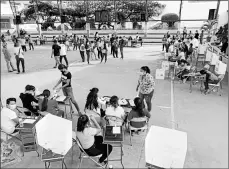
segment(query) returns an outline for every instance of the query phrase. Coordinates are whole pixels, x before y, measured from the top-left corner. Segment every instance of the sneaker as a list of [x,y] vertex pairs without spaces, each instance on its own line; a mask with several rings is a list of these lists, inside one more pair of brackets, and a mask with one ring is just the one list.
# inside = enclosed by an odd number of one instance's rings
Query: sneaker
[[14,71],[11,70],[8,71],[9,73]]
[[56,68],[56,66],[52,67],[55,68]]
[[99,165],[98,166],[106,167],[104,166],[106,166],[108,162],[106,161],[101,162],[103,163],[98,162]]

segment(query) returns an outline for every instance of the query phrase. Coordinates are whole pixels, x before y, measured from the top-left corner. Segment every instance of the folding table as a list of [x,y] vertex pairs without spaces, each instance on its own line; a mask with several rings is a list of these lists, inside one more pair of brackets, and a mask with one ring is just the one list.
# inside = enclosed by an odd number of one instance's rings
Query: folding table
[[118,159],[113,159],[109,160],[109,155],[107,158],[108,162],[111,161],[120,161],[123,168],[124,169],[123,162],[122,163],[123,149],[124,133],[122,125],[116,128],[120,128],[120,133],[118,134],[114,134],[113,132],[113,128],[116,126],[106,126],[106,127],[103,131],[103,140],[104,138],[103,143],[106,144],[107,144],[107,154],[109,154],[108,149],[108,144],[112,145],[113,147],[120,148],[121,152],[120,154],[120,158]]

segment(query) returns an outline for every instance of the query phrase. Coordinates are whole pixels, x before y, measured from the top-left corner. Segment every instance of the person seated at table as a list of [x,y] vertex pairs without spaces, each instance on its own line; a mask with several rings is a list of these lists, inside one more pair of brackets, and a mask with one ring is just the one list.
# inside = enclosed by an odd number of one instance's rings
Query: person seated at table
[[31,113],[32,112],[34,115],[39,116],[38,109],[39,111],[38,100],[39,99],[35,98],[35,87],[31,85],[26,85],[25,90],[25,92],[20,94],[20,96],[19,96],[23,104],[23,107],[26,108],[31,111],[31,112],[25,112],[25,113],[27,116],[31,116]]
[[185,56],[184,49],[183,48],[179,48],[178,54],[179,52],[178,56],[178,60],[183,60],[181,59],[185,60]]
[[118,100],[119,102],[119,98],[116,96],[112,96],[110,99],[110,103],[108,104],[111,104],[107,107],[105,112],[106,116],[114,116],[119,118],[125,120],[126,116],[125,115],[124,109],[120,106],[119,105]]
[[99,89],[97,88],[92,88],[89,93],[87,97],[86,103],[85,106],[85,110],[92,110],[97,113],[102,117],[106,116],[105,115],[105,111],[102,108],[102,106],[106,104],[106,101],[102,101],[98,96]]
[[49,113],[51,113],[52,114],[60,117],[64,117],[64,111],[59,109],[57,100],[51,99],[51,92],[47,89],[45,89],[38,100],[39,108],[41,112],[40,113],[40,114],[45,115]]
[[[146,123],[144,122],[131,122],[132,119],[145,117],[150,118],[151,116],[147,109],[143,108],[143,103],[139,97],[136,97],[134,100],[135,108],[134,106],[128,115],[127,119],[128,119],[129,122],[130,120],[130,125],[136,128],[140,128],[145,126]],[[138,130],[137,133],[138,135],[138,132],[141,130]],[[132,130],[131,132],[133,132]]]
[[[76,136],[85,152],[90,156],[97,156],[101,154],[103,155],[100,157],[98,162],[103,166],[107,164],[107,160],[106,162],[105,160],[112,151],[112,146],[108,144],[103,144],[103,137],[100,135],[98,134],[102,131],[100,126],[92,115],[89,120],[89,117],[86,115],[81,115],[78,119],[76,132]],[[96,127],[97,128],[92,128],[90,122],[91,121]],[[108,151],[107,149],[108,147]]]
[[189,63],[185,60],[182,59],[179,63],[178,61],[178,66],[179,72],[177,73],[177,77],[180,78],[181,82],[182,80],[184,84],[185,83],[187,79],[188,78],[183,75],[188,75],[186,74],[190,73],[190,69],[191,67]]
[[16,126],[19,122],[19,120],[16,112],[15,111],[17,106],[16,105],[16,98],[8,98],[6,101],[6,107],[3,107],[1,111],[1,128],[5,133],[10,134],[17,132],[18,130],[15,129]]
[[205,92],[205,94],[209,92],[209,83],[213,84],[217,84],[222,78],[223,75],[219,75],[219,76],[216,75],[210,71],[209,72],[210,66],[207,64],[206,64],[203,69],[199,71],[199,72],[194,75],[198,75],[196,76],[201,75],[206,75],[205,79],[206,77],[206,79],[204,83],[205,89],[204,94]]

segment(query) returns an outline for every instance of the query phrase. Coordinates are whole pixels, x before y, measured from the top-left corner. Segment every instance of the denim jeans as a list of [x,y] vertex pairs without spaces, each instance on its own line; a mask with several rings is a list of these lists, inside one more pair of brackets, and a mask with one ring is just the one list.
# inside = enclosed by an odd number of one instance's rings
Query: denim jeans
[[71,100],[72,104],[73,103],[79,114],[80,115],[81,115],[80,110],[78,104],[75,99],[73,93],[72,87],[64,87],[66,88],[62,88],[62,89],[64,96],[68,96]]
[[25,72],[25,69],[24,58],[19,58],[16,60],[17,68],[17,69],[20,74],[20,66],[19,68],[21,62],[22,66],[23,72]]
[[[143,94],[140,92],[139,91],[139,96],[143,103],[144,99],[147,105],[148,110],[150,113],[152,105],[151,104],[151,100],[153,96],[154,92],[154,90],[148,94]],[[145,104],[143,104],[143,107],[145,107]]]
[[61,55],[60,58],[60,62],[62,65],[62,61],[63,57],[66,63],[66,66],[68,66],[68,61],[66,55]]

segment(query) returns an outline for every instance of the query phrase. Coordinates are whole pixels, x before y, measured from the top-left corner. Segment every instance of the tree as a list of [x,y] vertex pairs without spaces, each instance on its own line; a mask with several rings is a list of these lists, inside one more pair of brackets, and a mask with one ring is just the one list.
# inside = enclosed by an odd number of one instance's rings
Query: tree
[[[106,10],[109,14],[109,21],[101,23],[98,25],[107,24],[111,28],[111,22],[117,21],[119,23],[123,24],[127,21],[135,22],[140,21],[140,14],[145,12],[146,8],[146,2],[141,0],[137,1],[121,0],[116,0],[114,5],[114,0],[98,0],[94,1],[72,1],[72,3],[69,7],[62,9],[62,13],[67,16],[67,21],[74,29],[76,25],[75,22],[80,19],[82,22],[81,26],[84,27],[85,19],[86,16],[88,21],[93,25],[95,18],[95,11],[100,10]],[[60,21],[60,14],[59,10],[58,5],[47,2],[37,1],[38,14],[43,18],[44,23],[51,19],[55,22],[56,21]],[[166,6],[162,4],[154,1],[149,1],[147,6],[148,14],[148,18],[155,16],[159,16],[162,12],[165,7]],[[31,20],[35,20],[37,15],[34,8],[34,4],[30,4],[28,8],[22,11],[25,17],[25,21]],[[114,12],[116,7],[116,14]]]
[[162,22],[163,22],[167,23],[169,28],[170,28],[174,27],[175,21],[176,23],[179,19],[178,15],[174,13],[168,13],[164,15],[161,17]]
[[226,24],[222,27],[220,27],[220,28],[216,34],[217,38],[221,40],[219,41],[223,41],[223,39],[228,39],[228,23]]

